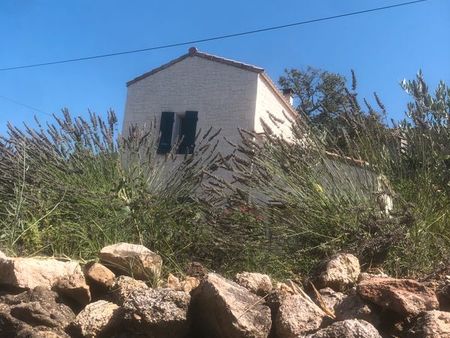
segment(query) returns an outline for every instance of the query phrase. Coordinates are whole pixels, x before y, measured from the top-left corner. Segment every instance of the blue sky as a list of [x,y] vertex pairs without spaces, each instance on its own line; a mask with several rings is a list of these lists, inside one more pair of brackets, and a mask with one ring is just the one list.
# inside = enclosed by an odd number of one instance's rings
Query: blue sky
[[[153,1],[85,0],[69,1],[47,0],[0,0],[0,68],[141,48],[249,30],[394,4],[403,0],[348,0],[344,1],[328,0],[315,1],[297,0],[273,1],[268,0],[250,1],[201,1],[191,0]],[[264,67],[273,80],[277,80],[285,68],[313,66],[350,76],[350,68],[357,73],[360,97],[370,97],[375,90],[388,108],[389,118],[402,118],[407,98],[398,85],[403,78],[413,78],[420,68],[432,88],[440,79],[450,83],[450,0],[431,0],[416,5],[243,37],[198,44],[200,50]],[[187,46],[138,54],[37,68],[0,72],[0,134],[4,133],[8,120],[17,126],[25,122],[32,124],[35,112],[41,121],[50,120],[49,116],[10,102],[5,97],[30,105],[50,114],[59,112],[65,106],[75,115],[86,115],[88,109],[102,115],[111,107],[122,121],[125,102],[127,81],[186,52]]]

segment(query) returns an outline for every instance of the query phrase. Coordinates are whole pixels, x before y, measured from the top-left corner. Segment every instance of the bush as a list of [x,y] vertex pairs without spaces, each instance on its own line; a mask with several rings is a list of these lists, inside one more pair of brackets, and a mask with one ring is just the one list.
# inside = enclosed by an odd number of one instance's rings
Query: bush
[[[309,127],[304,116],[295,122],[293,141],[280,138],[266,127],[263,143],[256,141],[262,136],[243,131],[241,144],[226,165],[239,185],[235,186],[232,204],[245,205],[260,217],[252,222],[246,220],[235,227],[239,229],[239,241],[246,247],[258,246],[258,255],[241,253],[234,256],[251,260],[256,266],[265,260],[283,262],[277,269],[284,274],[309,273],[319,260],[339,251],[348,251],[357,254],[366,267],[381,266],[397,276],[429,272],[449,256],[450,238],[449,209],[449,150],[450,142],[448,125],[450,101],[448,88],[443,84],[439,85],[433,98],[429,93],[420,73],[416,81],[405,82],[404,88],[413,95],[413,103],[408,105],[409,117],[391,129],[377,120],[371,123],[370,116],[384,116],[384,105],[376,98],[382,112],[378,113],[367,103],[368,112],[363,112],[356,99],[356,95],[347,91],[347,101],[352,103],[345,113],[346,127],[342,129],[342,135],[335,135],[337,140],[347,139],[347,145],[333,147],[334,153],[329,152],[329,138]],[[388,196],[394,200],[394,209],[386,214]],[[261,236],[255,237],[255,227]],[[230,242],[237,240],[230,234]],[[353,134],[351,138],[345,136],[349,133]]]
[[170,267],[201,255],[209,234],[203,220],[207,203],[198,193],[203,173],[214,161],[214,135],[205,134],[199,140],[195,154],[176,157],[172,152],[162,159],[155,155],[158,136],[153,125],[142,128],[133,127],[125,138],[117,134],[117,120],[113,112],[109,112],[107,122],[92,113],[88,122],[81,118],[72,118],[66,110],[62,119],[56,118],[56,124],[35,129],[27,128],[23,131],[9,125],[8,136],[0,140],[0,207],[1,247],[15,254],[26,255],[40,254],[63,255],[85,259],[93,259],[104,245],[124,241],[144,244],[161,254]]

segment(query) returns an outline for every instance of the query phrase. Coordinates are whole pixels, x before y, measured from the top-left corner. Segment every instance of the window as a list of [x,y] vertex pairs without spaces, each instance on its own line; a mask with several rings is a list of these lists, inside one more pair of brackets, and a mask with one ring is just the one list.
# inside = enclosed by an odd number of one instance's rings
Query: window
[[180,143],[176,153],[183,154],[192,154],[194,150],[195,144],[196,132],[196,128],[198,117],[198,112],[194,111],[187,111],[183,117],[180,117],[180,122],[179,139]]
[[173,144],[178,144],[177,154],[193,153],[195,145],[196,131],[198,116],[198,111],[187,111],[183,114],[176,114],[173,112],[161,112],[160,135],[160,139],[157,154],[165,154],[170,152]]
[[174,118],[175,113],[171,112],[161,112],[160,129],[160,134],[159,145],[157,151],[158,154],[164,154],[170,152],[172,144],[172,137]]

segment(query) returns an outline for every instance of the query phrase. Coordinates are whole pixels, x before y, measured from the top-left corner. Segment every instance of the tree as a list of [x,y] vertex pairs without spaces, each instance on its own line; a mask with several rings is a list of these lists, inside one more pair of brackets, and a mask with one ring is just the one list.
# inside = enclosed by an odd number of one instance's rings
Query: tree
[[347,86],[347,82],[345,77],[339,74],[326,71],[308,66],[306,69],[285,69],[285,75],[280,77],[279,82],[282,89],[292,89],[294,97],[294,103],[298,112],[307,116],[312,126],[322,132],[325,143],[331,147],[336,147],[345,152],[348,147],[348,139],[354,141],[360,128],[369,129],[380,127],[385,127],[383,120],[385,116],[384,108],[375,93],[375,99],[382,111],[377,111],[364,99],[367,111],[363,111],[359,105],[356,92],[356,78],[352,70],[352,82],[351,91]]

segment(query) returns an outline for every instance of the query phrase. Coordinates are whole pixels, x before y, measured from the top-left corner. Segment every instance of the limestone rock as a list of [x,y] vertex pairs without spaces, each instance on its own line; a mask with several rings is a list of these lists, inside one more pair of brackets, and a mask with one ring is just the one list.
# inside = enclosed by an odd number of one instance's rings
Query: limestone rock
[[423,284],[414,280],[405,279],[383,278],[372,278],[361,282],[357,287],[358,294],[364,299],[374,303],[385,309],[391,310],[402,316],[418,315],[422,311],[437,309],[439,305],[435,292]]
[[358,320],[354,319],[352,320],[348,320],[337,322],[325,328],[320,330],[313,334],[307,336],[307,338],[381,338],[381,336],[374,326],[367,322],[363,320]]
[[115,304],[104,300],[100,300],[87,305],[77,316],[72,325],[75,330],[84,337],[89,338],[93,338],[101,336],[106,337],[111,336],[111,332],[120,322],[120,308]]
[[190,295],[182,291],[178,291],[167,289],[144,289],[133,291],[123,305],[124,317],[131,327],[133,332],[138,333],[142,333],[153,338],[162,338],[166,337],[181,338],[185,337],[189,331],[188,310],[190,302]]
[[325,263],[323,269],[317,277],[317,283],[319,288],[331,287],[333,289],[337,291],[342,291],[356,283],[360,274],[360,266],[358,258],[351,254],[337,254]]
[[295,294],[287,297],[281,300],[281,305],[278,310],[274,325],[275,325],[275,331],[278,337],[287,338],[296,338],[312,332],[319,329],[326,315],[319,307],[299,294]]
[[24,328],[17,332],[17,334],[13,337],[18,338],[71,338],[68,334],[61,330],[55,330],[51,329],[41,326],[36,326],[34,327],[28,327]]
[[181,290],[188,293],[192,292],[192,291],[200,285],[200,281],[197,277],[187,276],[185,279],[180,282],[181,286]]
[[235,277],[235,282],[251,291],[252,292],[258,295],[263,296],[267,295],[273,288],[271,280],[269,276],[264,274],[251,272],[244,272],[238,273]]
[[341,320],[358,319],[364,320],[376,326],[380,324],[380,318],[378,312],[374,310],[374,306],[370,304],[366,304],[360,296],[356,292],[356,290],[351,290],[342,300],[335,305],[334,309],[337,320]]
[[[64,330],[75,317],[75,315],[69,307],[59,302],[58,294],[43,287],[38,287],[32,290],[29,290],[17,295],[8,295],[0,298],[0,337],[20,337],[19,332],[25,332],[33,327],[41,326],[51,333],[56,333]],[[39,336],[33,333],[35,337]]]
[[59,294],[67,297],[73,300],[79,304],[83,306],[87,304],[91,301],[91,296],[90,289],[86,282],[84,275],[80,273],[69,275],[58,279],[53,287],[53,289]]
[[102,264],[98,263],[93,263],[86,268],[85,273],[87,279],[97,285],[105,289],[109,289],[113,286],[116,275],[108,268]]
[[113,270],[117,270],[132,276],[137,279],[150,280],[159,278],[162,265],[162,261],[161,257],[144,246],[140,245],[125,243],[118,243],[102,248],[99,255],[102,262]]
[[56,282],[62,278],[69,277],[73,275],[82,275],[81,267],[78,262],[72,261],[62,261],[50,258],[7,258],[5,259],[0,259],[0,284],[2,284],[14,287],[32,289],[38,286],[42,286],[50,289]]
[[450,313],[441,311],[434,310],[430,311],[424,312],[417,317],[413,326],[407,333],[407,337],[416,338],[450,338]]
[[199,287],[194,290],[192,294],[193,300],[191,306],[195,333],[199,336],[222,338],[260,338],[268,336],[271,326],[271,317],[270,310],[267,306],[263,305],[264,299],[255,295],[236,283],[214,273],[209,273],[201,282]]
[[127,276],[120,276],[115,279],[112,287],[112,291],[111,295],[113,300],[116,304],[121,305],[127,300],[131,293],[137,290],[145,290],[149,288],[143,281],[137,280]]
[[167,280],[166,287],[173,290],[181,290],[181,284],[179,278],[175,276],[171,273],[169,273]]
[[336,306],[340,304],[346,297],[347,296],[343,293],[335,291],[328,287],[327,288],[321,289],[318,291],[323,302],[328,309],[335,311]]

